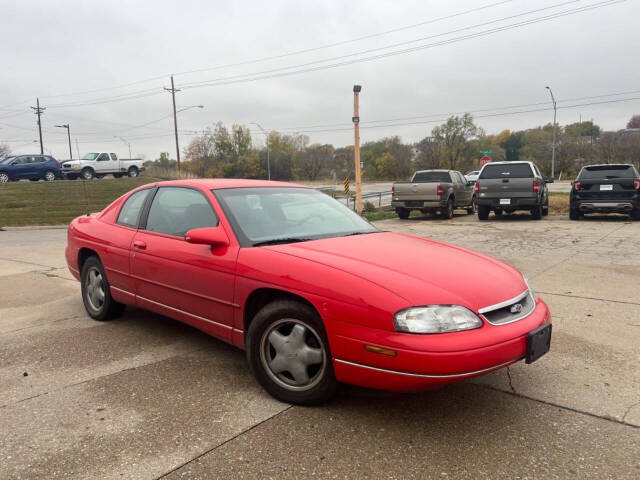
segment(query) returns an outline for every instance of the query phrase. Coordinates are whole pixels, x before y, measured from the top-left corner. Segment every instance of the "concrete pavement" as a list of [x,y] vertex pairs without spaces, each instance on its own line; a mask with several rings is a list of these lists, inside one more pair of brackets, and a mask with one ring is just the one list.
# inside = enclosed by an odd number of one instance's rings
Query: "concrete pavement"
[[464,214],[449,221],[424,218],[380,221],[379,228],[408,232],[450,242],[486,252],[519,267],[550,306],[554,320],[552,351],[533,365],[518,364],[486,376],[434,390],[413,394],[394,394],[345,386],[331,404],[315,408],[294,407],[275,401],[260,389],[249,373],[243,353],[178,322],[130,308],[122,319],[101,323],[91,321],[83,310],[77,282],[66,271],[63,254],[66,230],[0,231],[0,478],[325,478],[557,478],[640,479],[640,295],[640,224],[617,218],[571,222],[557,216],[534,222],[516,215],[483,222]]

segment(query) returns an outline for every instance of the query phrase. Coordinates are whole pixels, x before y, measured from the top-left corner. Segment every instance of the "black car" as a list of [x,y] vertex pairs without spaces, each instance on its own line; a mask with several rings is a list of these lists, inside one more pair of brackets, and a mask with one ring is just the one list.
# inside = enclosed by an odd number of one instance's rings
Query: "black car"
[[570,220],[577,220],[587,213],[618,213],[629,214],[633,220],[640,220],[640,176],[637,169],[633,165],[627,164],[607,164],[603,165],[593,165],[583,167],[577,177],[572,183],[572,188],[570,196]]

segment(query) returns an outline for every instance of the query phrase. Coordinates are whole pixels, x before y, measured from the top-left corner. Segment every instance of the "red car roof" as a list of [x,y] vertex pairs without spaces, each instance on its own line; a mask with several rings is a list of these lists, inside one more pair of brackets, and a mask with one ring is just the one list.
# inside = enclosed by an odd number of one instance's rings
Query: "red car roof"
[[193,186],[201,188],[212,189],[235,188],[242,187],[300,187],[307,188],[306,186],[287,182],[260,180],[221,178],[207,178],[205,179],[195,179],[175,180],[159,182],[145,185],[145,186],[154,185],[158,185]]

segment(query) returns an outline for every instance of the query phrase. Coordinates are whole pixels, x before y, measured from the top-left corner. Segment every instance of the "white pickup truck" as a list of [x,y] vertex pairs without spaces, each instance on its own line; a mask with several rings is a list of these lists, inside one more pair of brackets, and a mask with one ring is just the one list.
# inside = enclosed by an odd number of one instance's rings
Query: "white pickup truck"
[[101,178],[108,174],[112,174],[114,178],[119,178],[123,176],[136,177],[144,168],[144,161],[141,159],[119,159],[115,153],[97,152],[87,153],[81,160],[68,160],[61,162],[62,171],[66,178],[71,179],[81,178],[88,180],[95,178]]

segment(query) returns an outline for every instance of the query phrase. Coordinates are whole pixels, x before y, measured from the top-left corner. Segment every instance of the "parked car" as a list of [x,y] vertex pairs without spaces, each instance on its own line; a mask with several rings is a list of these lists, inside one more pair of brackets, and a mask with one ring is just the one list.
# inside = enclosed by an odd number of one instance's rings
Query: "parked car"
[[4,183],[15,180],[28,179],[34,181],[42,180],[51,181],[58,179],[62,179],[63,175],[58,162],[52,156],[46,155],[17,155],[0,160],[0,183]]
[[395,182],[392,187],[392,205],[401,219],[408,219],[411,210],[419,210],[424,213],[438,211],[447,219],[452,218],[454,210],[459,208],[466,209],[468,214],[475,214],[476,199],[473,188],[474,182],[469,181],[460,172],[452,170],[424,170],[415,172],[410,182]]
[[95,320],[106,320],[122,315],[125,305],[132,305],[177,319],[245,350],[250,367],[260,384],[279,400],[299,404],[315,404],[329,399],[340,382],[390,390],[417,390],[490,372],[524,359],[530,364],[550,349],[551,319],[547,305],[534,294],[518,270],[488,256],[445,243],[404,234],[381,231],[342,204],[315,189],[279,182],[227,179],[166,181],[142,186],[121,197],[100,212],[75,218],[69,226],[66,258],[70,272],[81,282],[81,297],[87,312]]
[[500,215],[504,212],[510,213],[520,210],[529,210],[534,219],[538,220],[547,215],[549,206],[547,183],[553,183],[553,178],[545,179],[536,165],[532,162],[516,161],[508,162],[493,162],[485,164],[480,172],[479,177],[475,185],[475,189],[478,205],[478,219],[487,220],[489,214],[492,209],[496,215]]
[[115,178],[119,178],[123,176],[136,177],[145,169],[143,159],[119,159],[115,153],[97,152],[87,154],[79,160],[66,160],[62,162],[62,170],[65,176],[69,179],[81,178],[88,180],[95,178],[101,178],[108,174],[112,174]]
[[480,171],[472,171],[464,175],[468,181],[473,181],[473,182],[477,181]]
[[627,164],[606,164],[586,166],[582,168],[572,185],[570,196],[570,220],[578,220],[586,213],[618,213],[629,214],[633,220],[640,220],[640,176],[637,169],[633,165]]

